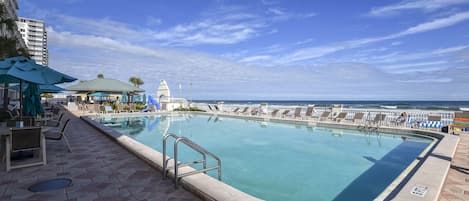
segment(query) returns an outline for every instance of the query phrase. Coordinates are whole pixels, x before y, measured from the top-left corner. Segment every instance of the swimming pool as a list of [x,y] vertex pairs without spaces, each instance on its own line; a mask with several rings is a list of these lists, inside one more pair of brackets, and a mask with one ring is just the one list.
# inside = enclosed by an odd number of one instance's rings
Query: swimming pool
[[[215,116],[178,114],[174,115],[141,116],[133,117],[106,117],[98,119],[98,121],[140,142],[161,152],[162,134],[168,132],[187,137],[222,158],[223,182],[262,199],[270,200],[371,200],[375,198],[431,143],[430,139],[411,136],[403,138],[399,135],[379,134],[371,134],[355,130],[315,127],[282,123],[277,123]],[[182,161],[199,159],[197,154],[187,149],[182,149],[180,156]]]

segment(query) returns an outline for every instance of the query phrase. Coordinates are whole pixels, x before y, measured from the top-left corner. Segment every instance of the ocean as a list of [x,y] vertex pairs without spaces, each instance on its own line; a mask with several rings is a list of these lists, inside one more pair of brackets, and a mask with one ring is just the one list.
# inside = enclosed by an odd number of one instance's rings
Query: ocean
[[296,100],[231,100],[195,100],[192,102],[199,103],[203,103],[214,104],[220,101],[222,101],[226,104],[253,104],[268,103],[269,105],[290,106],[305,106],[313,104],[318,107],[326,107],[330,106],[334,104],[341,104],[347,108],[377,108],[396,107],[396,109],[410,109],[433,110],[437,110],[458,111],[462,108],[469,108],[469,101],[365,101],[329,100],[314,101]]

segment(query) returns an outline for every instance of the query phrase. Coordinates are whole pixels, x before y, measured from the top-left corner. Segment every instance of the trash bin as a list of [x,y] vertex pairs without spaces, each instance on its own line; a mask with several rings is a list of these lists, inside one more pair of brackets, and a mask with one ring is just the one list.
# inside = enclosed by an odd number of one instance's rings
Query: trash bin
[[448,126],[445,126],[441,128],[441,132],[448,133]]

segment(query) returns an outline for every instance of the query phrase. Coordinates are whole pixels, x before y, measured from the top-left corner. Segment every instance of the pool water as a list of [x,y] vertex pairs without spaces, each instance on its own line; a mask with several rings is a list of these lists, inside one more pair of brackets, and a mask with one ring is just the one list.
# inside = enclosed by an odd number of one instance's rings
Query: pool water
[[[355,130],[315,127],[282,123],[265,122],[245,119],[188,114],[164,115],[131,117],[103,118],[97,120],[102,123],[144,144],[162,152],[162,135],[167,132],[186,137],[218,156],[222,161],[222,181],[256,197],[267,200],[338,200],[373,200],[431,143],[430,139],[411,136],[406,136],[387,134],[371,134]],[[201,159],[199,154],[181,145],[179,157],[182,162]],[[168,141],[169,155],[172,156],[172,141]],[[216,177],[216,171],[212,171],[208,174]],[[215,164],[214,160],[208,164]]]

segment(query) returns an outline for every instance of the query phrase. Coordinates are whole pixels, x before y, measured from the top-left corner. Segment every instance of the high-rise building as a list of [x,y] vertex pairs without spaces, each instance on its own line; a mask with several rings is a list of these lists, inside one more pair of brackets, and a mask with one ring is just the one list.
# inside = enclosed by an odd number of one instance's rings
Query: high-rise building
[[27,18],[19,17],[17,22],[18,28],[24,41],[25,41],[28,51],[31,56],[31,59],[35,60],[39,64],[44,65],[48,65],[48,59],[47,38],[47,34],[44,22],[40,20],[31,19]]

